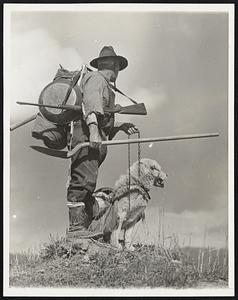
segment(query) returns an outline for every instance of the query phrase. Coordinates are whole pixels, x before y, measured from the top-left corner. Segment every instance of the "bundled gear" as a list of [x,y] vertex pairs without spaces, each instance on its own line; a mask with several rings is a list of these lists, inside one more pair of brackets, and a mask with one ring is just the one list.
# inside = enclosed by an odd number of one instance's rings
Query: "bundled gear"
[[[39,97],[39,104],[48,105],[65,105],[65,104],[81,106],[82,104],[82,94],[80,88],[77,84],[78,80],[84,75],[84,69],[77,71],[69,71],[61,67],[57,72],[52,82],[47,85],[42,91]],[[79,111],[69,110],[60,109],[41,106],[39,109],[43,116],[48,120],[54,123],[59,124],[63,124],[71,122],[71,121],[82,117],[82,110],[80,114]]]
[[43,117],[41,113],[38,113],[36,117],[36,118],[32,132],[32,137],[33,137],[37,139],[43,140],[44,144],[49,148],[51,148],[59,150],[64,149],[67,145],[67,130],[68,126],[67,124],[63,125],[55,124],[49,121],[45,118]]
[[[83,114],[82,111],[66,110],[60,108],[56,108],[40,106],[39,108],[40,112],[37,114],[32,133],[32,137],[43,140],[44,143],[47,147],[61,150],[67,146],[67,136],[68,124],[72,121],[81,118]],[[77,84],[78,80],[84,75],[84,68],[79,71],[69,71],[60,66],[52,82],[47,85],[42,91],[39,97],[39,104],[42,105],[66,105],[65,104],[81,106],[82,104],[82,95],[80,88]]]

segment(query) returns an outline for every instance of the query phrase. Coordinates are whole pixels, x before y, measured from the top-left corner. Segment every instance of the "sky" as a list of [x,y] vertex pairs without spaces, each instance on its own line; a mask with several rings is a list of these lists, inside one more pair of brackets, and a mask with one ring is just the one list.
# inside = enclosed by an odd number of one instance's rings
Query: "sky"
[[[188,236],[192,231],[195,245],[202,239],[205,228],[210,236],[210,244],[223,245],[227,228],[228,190],[228,14],[223,12],[216,13],[166,12],[135,12],[131,11],[121,12],[41,11],[16,11],[11,13],[11,27],[8,32],[9,62],[6,68],[11,75],[8,84],[8,91],[10,106],[10,124],[18,122],[37,112],[37,108],[17,105],[15,101],[38,102],[39,93],[53,78],[60,64],[71,70],[79,70],[83,62],[87,64],[98,55],[104,45],[112,45],[118,55],[126,57],[129,63],[127,68],[119,73],[117,84],[119,88],[139,102],[144,102],[148,112],[147,116],[117,116],[117,121],[127,121],[135,123],[141,132],[141,137],[150,137],[217,132],[221,135],[217,138],[164,142],[142,145],[142,157],[156,159],[169,176],[164,189],[153,188],[146,213],[150,232],[155,233],[158,228],[158,208],[164,206],[165,212],[166,231]],[[51,157],[35,152],[28,145],[43,145],[31,137],[33,122],[10,132],[10,199],[4,199],[10,202],[10,252],[18,251],[33,247],[48,240],[50,234],[64,235],[68,224],[68,213],[66,205],[66,184],[69,161]],[[112,187],[121,174],[125,173],[128,166],[127,145],[108,147],[108,156],[100,169],[97,187],[108,186]],[[127,99],[117,94],[115,102],[125,105],[130,105]],[[132,145],[131,150],[132,162],[137,159],[137,145]],[[116,138],[121,139],[128,138],[125,134],[119,133]]]

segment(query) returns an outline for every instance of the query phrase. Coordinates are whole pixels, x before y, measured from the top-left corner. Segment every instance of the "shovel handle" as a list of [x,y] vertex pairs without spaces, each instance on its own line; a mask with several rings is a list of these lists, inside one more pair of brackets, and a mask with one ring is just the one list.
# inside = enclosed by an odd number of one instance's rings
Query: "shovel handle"
[[[101,144],[104,145],[111,145],[130,144],[137,143],[156,142],[162,141],[181,140],[189,139],[204,138],[215,137],[219,136],[219,133],[207,133],[203,134],[184,135],[174,136],[145,138],[140,138],[124,140],[118,140],[102,141]],[[67,158],[68,158],[72,157],[75,153],[85,147],[89,146],[91,144],[88,142],[84,142],[74,146],[76,147],[67,153]]]
[[37,115],[36,114],[28,118],[23,121],[16,123],[10,126],[10,131],[16,130],[15,129],[20,127],[32,121],[36,118]]

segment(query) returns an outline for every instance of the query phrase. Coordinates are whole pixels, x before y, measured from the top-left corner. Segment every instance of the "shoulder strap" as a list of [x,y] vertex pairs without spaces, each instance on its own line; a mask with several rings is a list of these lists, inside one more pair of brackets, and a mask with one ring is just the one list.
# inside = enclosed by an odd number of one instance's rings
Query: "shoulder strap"
[[[79,87],[80,85],[85,72],[86,67],[84,66],[86,65],[83,65],[80,71],[76,72],[76,74],[72,79],[70,83],[64,99],[62,103],[62,105],[65,105],[67,102],[72,90],[77,83],[78,83]],[[79,84],[78,82],[79,80]]]
[[[114,85],[110,83],[106,77],[100,72],[98,73],[101,74],[101,75],[107,82],[111,88],[115,91],[119,93],[130,100],[132,103],[137,104],[138,104],[136,101],[125,94]],[[90,71],[91,71],[93,70],[88,67],[86,68]]]
[[138,104],[136,101],[125,94],[115,86],[110,83],[109,82],[110,87],[114,90],[130,100],[132,103],[137,104]]

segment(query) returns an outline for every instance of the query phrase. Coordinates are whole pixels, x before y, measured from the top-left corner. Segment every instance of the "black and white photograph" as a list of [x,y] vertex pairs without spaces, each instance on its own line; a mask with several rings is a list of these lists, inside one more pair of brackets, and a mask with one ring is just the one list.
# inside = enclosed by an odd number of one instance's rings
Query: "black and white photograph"
[[129,4],[4,4],[4,200],[4,296],[230,296],[234,295],[234,153],[234,4]]

